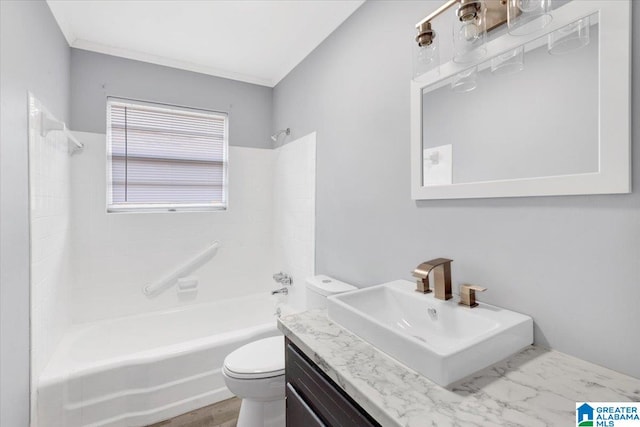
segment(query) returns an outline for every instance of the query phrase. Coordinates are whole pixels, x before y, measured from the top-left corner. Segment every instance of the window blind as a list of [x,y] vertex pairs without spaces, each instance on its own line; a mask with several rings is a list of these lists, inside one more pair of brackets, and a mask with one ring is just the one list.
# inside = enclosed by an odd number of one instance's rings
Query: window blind
[[226,209],[226,176],[228,140],[227,136],[228,118],[225,114],[109,99],[107,107],[108,113],[108,133],[110,184],[109,211],[128,210],[175,210],[182,208]]

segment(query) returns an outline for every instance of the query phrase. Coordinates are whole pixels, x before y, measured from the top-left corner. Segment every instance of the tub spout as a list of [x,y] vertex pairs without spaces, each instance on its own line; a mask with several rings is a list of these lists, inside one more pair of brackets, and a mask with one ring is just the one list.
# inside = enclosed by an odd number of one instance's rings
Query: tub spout
[[271,295],[280,294],[288,295],[288,288],[284,287],[271,291]]

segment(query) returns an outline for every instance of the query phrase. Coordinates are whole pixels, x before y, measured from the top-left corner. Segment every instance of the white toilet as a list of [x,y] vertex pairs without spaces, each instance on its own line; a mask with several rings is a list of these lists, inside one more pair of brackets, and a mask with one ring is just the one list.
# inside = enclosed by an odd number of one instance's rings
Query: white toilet
[[[241,398],[242,402],[237,427],[285,427],[285,374],[284,336],[276,336],[255,341],[245,345],[229,354],[224,361],[223,374],[226,385],[232,393]],[[307,309],[322,308],[326,307],[326,297],[332,295],[354,290],[358,288],[323,275],[319,275],[306,279],[307,290],[306,295]]]

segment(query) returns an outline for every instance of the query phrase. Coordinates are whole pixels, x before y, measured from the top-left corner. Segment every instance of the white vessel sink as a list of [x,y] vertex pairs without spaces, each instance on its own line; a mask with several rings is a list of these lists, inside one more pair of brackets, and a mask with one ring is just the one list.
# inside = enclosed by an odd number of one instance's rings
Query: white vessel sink
[[531,317],[484,303],[474,308],[459,306],[457,297],[447,301],[435,299],[433,293],[423,294],[415,291],[415,283],[403,279],[381,285],[328,297],[328,312],[329,318],[402,363],[440,385],[446,386],[517,352],[533,342],[533,322]]

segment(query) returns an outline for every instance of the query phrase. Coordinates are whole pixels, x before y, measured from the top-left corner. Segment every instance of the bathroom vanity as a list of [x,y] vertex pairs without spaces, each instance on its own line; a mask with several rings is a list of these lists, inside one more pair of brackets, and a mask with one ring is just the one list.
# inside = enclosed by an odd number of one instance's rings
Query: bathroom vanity
[[339,387],[313,362],[287,338],[285,339],[286,373],[287,426],[322,426],[327,425],[321,420],[326,420],[328,425],[351,426],[380,426],[362,408]]
[[613,371],[561,353],[531,345],[511,357],[467,377],[447,387],[442,387],[403,365],[327,318],[326,310],[312,310],[280,318],[277,324],[286,337],[287,418],[288,425],[337,426],[443,426],[536,425],[557,426],[574,424],[576,403],[592,401],[640,401],[640,380]]

